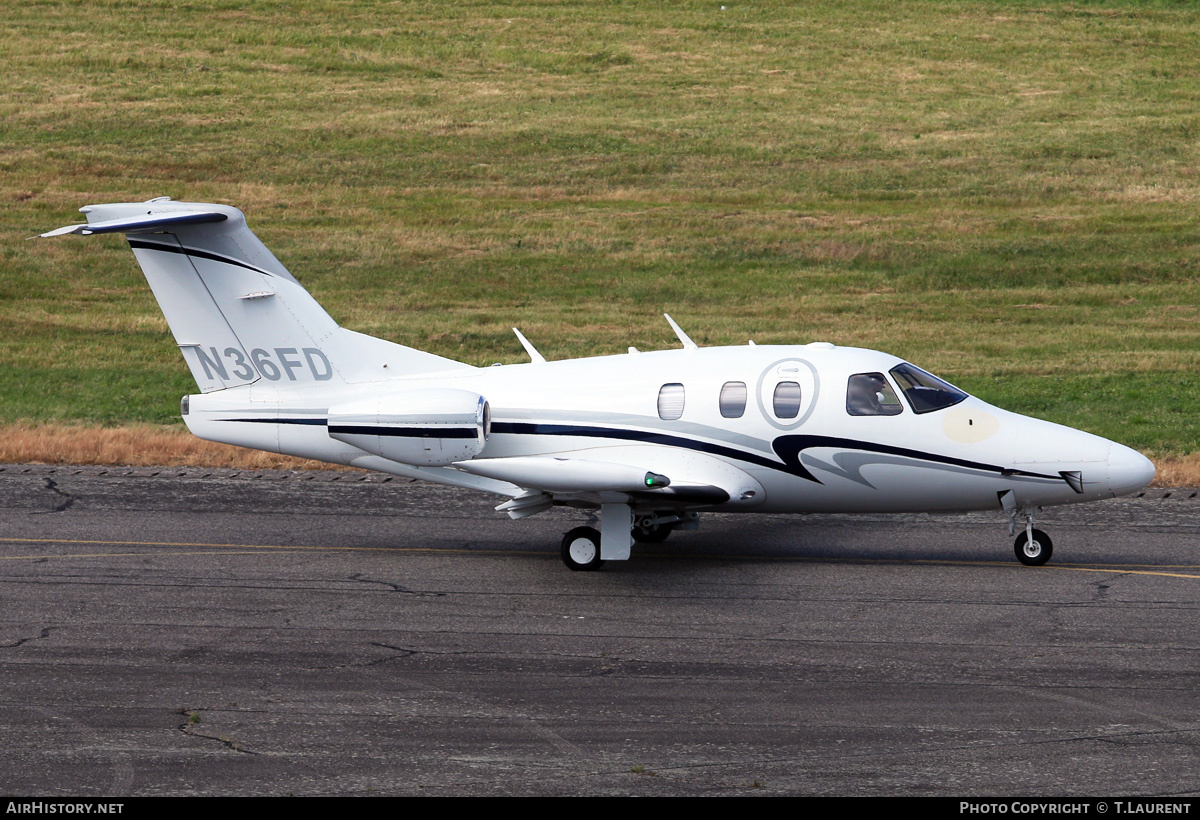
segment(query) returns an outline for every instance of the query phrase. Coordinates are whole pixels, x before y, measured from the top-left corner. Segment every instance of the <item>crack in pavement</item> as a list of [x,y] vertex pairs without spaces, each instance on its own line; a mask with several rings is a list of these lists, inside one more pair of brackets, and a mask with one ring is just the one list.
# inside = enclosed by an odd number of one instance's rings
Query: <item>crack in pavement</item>
[[243,748],[237,741],[223,736],[207,734],[194,730],[200,721],[200,710],[179,709],[176,713],[187,716],[188,720],[179,726],[179,731],[188,736],[203,739],[216,741],[231,750],[242,754],[253,755],[258,753]]
[[[370,645],[376,647],[393,651],[401,654],[384,658],[371,662],[366,665],[376,665],[374,664],[385,662],[399,658],[408,657],[419,654],[418,650],[394,646],[378,642],[371,642]],[[426,653],[429,654],[441,654],[439,653]]]
[[0,645],[0,648],[15,648],[20,646],[29,641],[40,638],[41,639],[48,638],[53,627],[48,627],[42,629],[39,635],[19,639],[14,643]]
[[44,479],[45,487],[66,500],[58,504],[54,509],[46,512],[63,512],[74,503],[76,499],[73,495],[58,488],[57,483],[47,475]]
[[420,597],[434,597],[436,598],[445,597],[447,593],[441,592],[429,592],[410,589],[394,582],[367,578],[360,574],[355,574],[350,576],[351,580],[368,584],[375,584],[390,587],[393,591]]

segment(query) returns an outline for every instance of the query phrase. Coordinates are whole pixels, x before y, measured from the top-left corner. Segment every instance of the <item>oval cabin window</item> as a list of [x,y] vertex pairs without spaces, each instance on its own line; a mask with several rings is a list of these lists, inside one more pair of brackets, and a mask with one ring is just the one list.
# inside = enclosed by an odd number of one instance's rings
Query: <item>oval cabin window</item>
[[743,416],[746,407],[748,391],[745,383],[738,381],[725,382],[719,395],[719,405],[721,416],[725,418],[739,418]]
[[683,385],[679,383],[670,383],[662,386],[659,392],[658,401],[658,414],[662,420],[676,420],[682,416],[685,402],[685,394]]
[[789,381],[777,383],[773,398],[773,412],[776,417],[782,419],[792,419],[798,417],[802,396],[800,386],[797,382]]

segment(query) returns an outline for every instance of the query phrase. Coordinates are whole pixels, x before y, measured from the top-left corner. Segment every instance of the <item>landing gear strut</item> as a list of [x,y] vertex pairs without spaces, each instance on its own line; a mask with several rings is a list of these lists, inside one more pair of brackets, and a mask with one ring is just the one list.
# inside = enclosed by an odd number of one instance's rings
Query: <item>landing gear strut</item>
[[632,536],[635,541],[641,543],[660,543],[666,540],[673,531],[681,518],[677,515],[666,513],[644,513],[635,515]]
[[600,510],[600,530],[590,526],[577,527],[567,532],[561,543],[561,557],[568,568],[574,571],[591,571],[599,569],[606,560],[620,561],[629,559],[633,542],[656,543],[664,541],[675,529],[694,530],[699,527],[699,514],[693,511],[679,513],[668,511],[635,514],[630,506],[624,503],[603,503]]

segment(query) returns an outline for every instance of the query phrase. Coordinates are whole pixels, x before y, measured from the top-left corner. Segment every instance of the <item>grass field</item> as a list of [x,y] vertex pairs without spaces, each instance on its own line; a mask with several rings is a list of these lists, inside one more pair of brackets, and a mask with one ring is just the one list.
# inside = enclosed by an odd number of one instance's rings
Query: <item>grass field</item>
[[117,238],[22,240],[73,220],[82,204],[159,196],[234,204],[246,211],[251,226],[339,321],[348,327],[478,364],[525,359],[509,328],[516,324],[551,358],[673,346],[665,309],[701,344],[828,341],[883,349],[911,360],[998,405],[1097,432],[1165,460],[1200,452],[1200,232],[1193,217],[1200,195],[1200,8],[1189,2],[1044,2],[668,3],[148,2],[101,0],[87,4],[32,1],[8,8],[0,22],[0,424],[177,425],[178,397],[194,388],[128,248]]

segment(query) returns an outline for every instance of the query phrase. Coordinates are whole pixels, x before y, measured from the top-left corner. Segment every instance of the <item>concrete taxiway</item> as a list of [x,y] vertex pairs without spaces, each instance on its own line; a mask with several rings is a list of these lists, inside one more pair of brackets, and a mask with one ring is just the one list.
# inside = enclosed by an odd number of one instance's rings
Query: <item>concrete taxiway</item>
[[705,516],[702,529],[635,550],[634,560],[593,573],[570,573],[558,559],[558,540],[583,514],[558,510],[514,523],[490,508],[500,499],[374,475],[0,466],[0,793],[33,795],[796,794],[849,795],[1194,795],[1200,792],[1200,549],[1200,499],[1195,491],[1148,491],[1143,497],[1047,511],[1038,521],[1056,542],[1054,559],[1042,569],[1017,564],[1002,516]]

